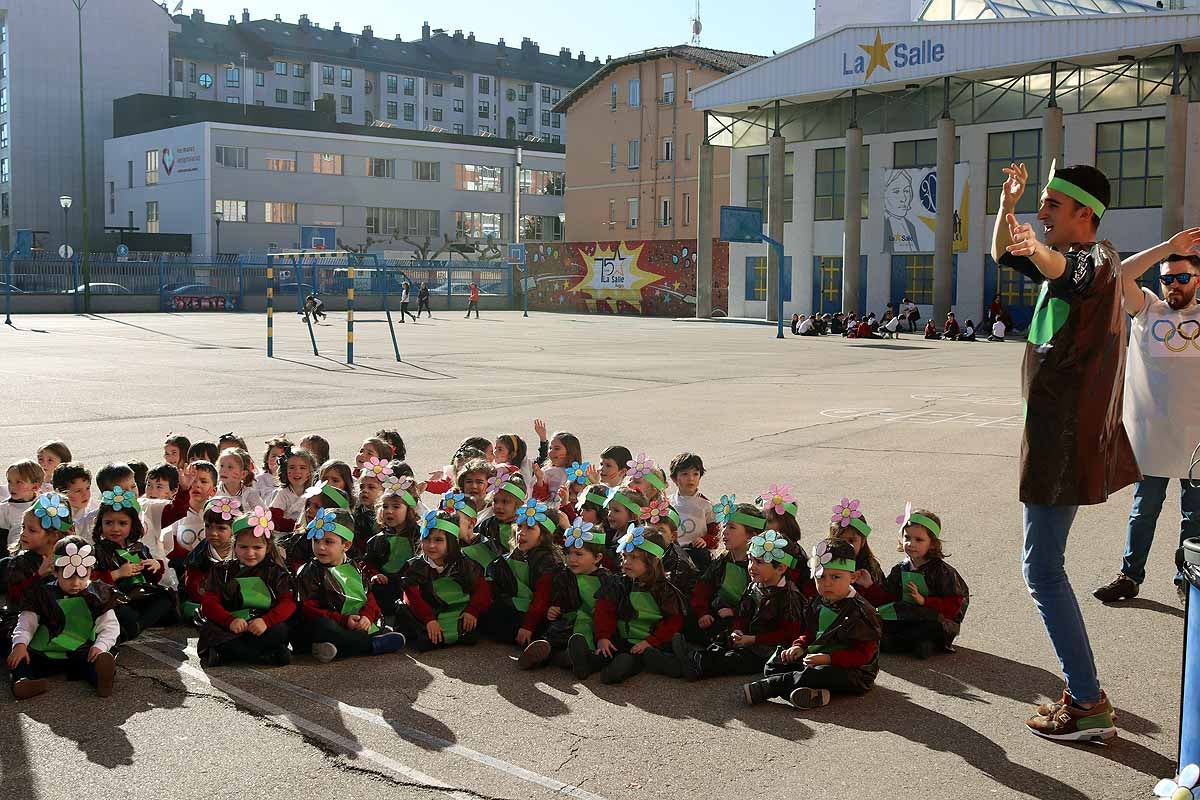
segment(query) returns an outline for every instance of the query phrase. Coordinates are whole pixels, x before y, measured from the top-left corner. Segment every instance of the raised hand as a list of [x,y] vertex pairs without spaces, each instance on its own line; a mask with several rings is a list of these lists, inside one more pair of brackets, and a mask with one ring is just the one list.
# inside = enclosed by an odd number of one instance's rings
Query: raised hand
[[1200,227],[1195,227],[1180,232],[1171,237],[1169,241],[1173,254],[1186,256],[1195,254],[1197,250],[1200,250]]
[[1013,163],[1001,170],[1007,177],[1001,189],[1001,207],[1003,211],[1010,212],[1015,209],[1018,202],[1023,195],[1028,179],[1028,172],[1024,163]]
[[1018,256],[1031,257],[1041,245],[1030,223],[1020,224],[1013,213],[1008,213],[1006,217],[1012,242],[1006,249],[1008,253]]

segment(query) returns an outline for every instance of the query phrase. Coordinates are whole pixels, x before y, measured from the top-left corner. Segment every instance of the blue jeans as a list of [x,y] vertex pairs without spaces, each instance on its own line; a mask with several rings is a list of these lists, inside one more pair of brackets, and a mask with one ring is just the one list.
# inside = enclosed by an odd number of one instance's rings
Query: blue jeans
[[[1170,479],[1147,475],[1136,485],[1128,524],[1126,549],[1121,569],[1122,574],[1139,584],[1144,583],[1146,562],[1153,541],[1156,525],[1166,494]],[[1200,486],[1192,487],[1187,479],[1180,479],[1182,517],[1180,525],[1180,543],[1187,538],[1200,537]],[[1183,578],[1176,572],[1175,582],[1180,582]]]
[[1026,505],[1024,511],[1023,574],[1057,656],[1071,696],[1078,702],[1083,704],[1099,702],[1101,694],[1093,653],[1078,602],[1065,570],[1065,548],[1072,523],[1078,510],[1077,506]]

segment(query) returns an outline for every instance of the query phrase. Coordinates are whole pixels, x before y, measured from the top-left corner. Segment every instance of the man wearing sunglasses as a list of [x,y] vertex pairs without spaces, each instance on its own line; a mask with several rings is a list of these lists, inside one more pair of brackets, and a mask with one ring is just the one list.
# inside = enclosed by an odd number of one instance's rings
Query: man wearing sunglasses
[[[1106,603],[1135,598],[1146,576],[1146,564],[1157,522],[1171,478],[1180,478],[1180,540],[1200,536],[1200,486],[1193,487],[1188,479],[1192,451],[1200,440],[1200,422],[1193,411],[1200,392],[1200,307],[1196,303],[1197,288],[1200,283],[1200,258],[1195,250],[1200,243],[1200,227],[1178,233],[1170,241],[1125,260],[1122,266],[1123,305],[1132,322],[1124,389],[1124,423],[1144,479],[1136,484],[1127,530],[1127,544],[1120,571],[1112,582],[1095,590],[1094,597]],[[1137,283],[1137,279],[1155,263],[1165,299]],[[1186,595],[1182,577],[1177,572],[1174,579],[1181,602]]]

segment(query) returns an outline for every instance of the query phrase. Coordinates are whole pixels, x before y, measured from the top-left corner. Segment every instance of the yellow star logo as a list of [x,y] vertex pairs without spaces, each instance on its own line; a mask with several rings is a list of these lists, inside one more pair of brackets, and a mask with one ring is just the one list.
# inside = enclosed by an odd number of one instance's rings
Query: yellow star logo
[[881,67],[888,71],[892,70],[887,56],[889,50],[896,42],[884,42],[878,28],[873,45],[858,44],[860,48],[871,57],[866,72],[865,79],[869,80],[877,67]]

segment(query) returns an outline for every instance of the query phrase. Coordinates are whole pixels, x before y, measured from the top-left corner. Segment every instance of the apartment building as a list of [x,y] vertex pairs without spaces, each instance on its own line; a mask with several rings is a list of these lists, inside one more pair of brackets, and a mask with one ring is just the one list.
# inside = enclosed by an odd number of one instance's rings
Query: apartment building
[[564,114],[571,138],[567,151],[567,171],[571,178],[566,190],[566,213],[570,223],[569,237],[575,241],[682,239],[697,237],[697,216],[704,212],[716,218],[720,202],[729,197],[729,153],[723,149],[715,152],[714,208],[698,208],[699,143],[703,140],[704,115],[692,107],[692,90],[763,59],[756,55],[686,45],[655,48],[609,61],[555,105],[553,111]]

